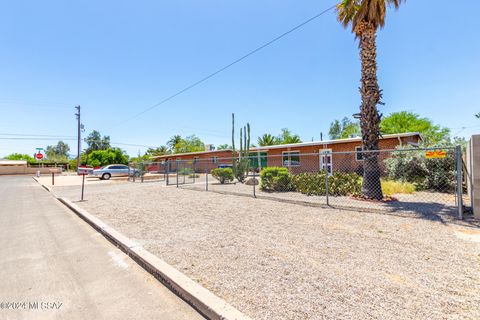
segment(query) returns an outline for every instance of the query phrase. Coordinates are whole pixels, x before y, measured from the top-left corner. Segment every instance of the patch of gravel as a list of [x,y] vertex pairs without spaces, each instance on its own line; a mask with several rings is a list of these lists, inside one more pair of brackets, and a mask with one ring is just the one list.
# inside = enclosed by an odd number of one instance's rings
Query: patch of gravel
[[[175,188],[156,183],[131,184],[93,185],[86,190],[86,202],[77,203],[164,260],[253,318],[260,319],[480,319],[480,242],[471,240],[480,238],[480,229],[453,221],[437,221],[419,216],[401,216],[308,207],[273,201]],[[55,187],[56,192],[73,200],[78,200],[78,187]]]

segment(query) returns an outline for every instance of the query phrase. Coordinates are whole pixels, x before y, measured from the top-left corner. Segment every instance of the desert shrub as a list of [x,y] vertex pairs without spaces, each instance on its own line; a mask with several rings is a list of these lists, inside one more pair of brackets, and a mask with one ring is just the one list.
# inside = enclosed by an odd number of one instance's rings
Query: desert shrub
[[234,176],[233,171],[231,168],[216,168],[211,171],[212,176],[220,182],[221,184],[228,183],[234,180]]
[[393,153],[391,157],[384,160],[388,179],[403,182],[411,183],[415,185],[416,190],[430,190],[444,192],[450,192],[454,190],[455,186],[455,156],[453,152],[447,152],[447,156],[444,158],[426,159],[424,151],[407,151],[403,152],[399,151]]
[[413,183],[418,184],[422,184],[425,178],[428,173],[425,163],[424,155],[419,152],[406,151],[408,152],[394,152],[391,157],[384,160],[385,165],[387,173],[388,179],[393,180]]
[[389,196],[396,194],[410,194],[415,192],[416,188],[414,184],[407,182],[398,181],[390,180],[382,180],[381,182],[382,190],[384,195]]
[[[334,174],[328,177],[329,189],[329,195],[336,196],[359,195],[361,192],[361,177],[355,173],[349,173],[335,172]],[[307,195],[326,195],[326,172],[317,172],[315,173],[309,172],[295,175],[292,178],[292,183],[295,190]]]
[[436,159],[425,159],[425,165],[427,169],[428,173],[425,178],[422,187],[427,190],[432,190],[442,192],[454,192],[456,183],[456,171],[455,156],[453,152],[448,152],[446,158]]
[[260,174],[261,182],[260,186],[262,190],[267,191],[282,191],[284,192],[293,190],[292,179],[292,175],[289,173],[287,168],[281,167],[267,167],[262,170]]

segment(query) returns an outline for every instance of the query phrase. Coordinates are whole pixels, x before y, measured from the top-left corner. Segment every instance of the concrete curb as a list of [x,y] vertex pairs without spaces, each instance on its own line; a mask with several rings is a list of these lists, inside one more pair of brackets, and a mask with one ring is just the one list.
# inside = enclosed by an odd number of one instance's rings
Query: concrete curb
[[143,268],[154,276],[173,292],[189,304],[204,316],[209,319],[228,320],[252,320],[247,316],[220,298],[156,256],[152,254],[137,243],[126,237],[102,221],[76,205],[69,200],[55,195],[50,188],[42,184],[34,177],[33,179],[53,195],[58,200],[66,206],[94,228],[110,241],[120,248]]

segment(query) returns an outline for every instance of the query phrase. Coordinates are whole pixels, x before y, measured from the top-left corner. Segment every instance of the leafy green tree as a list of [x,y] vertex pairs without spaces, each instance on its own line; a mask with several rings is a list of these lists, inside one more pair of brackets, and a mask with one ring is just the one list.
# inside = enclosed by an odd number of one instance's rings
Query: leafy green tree
[[280,135],[276,137],[276,144],[286,144],[301,143],[302,141],[300,138],[300,136],[296,134],[293,134],[290,130],[286,128],[282,128],[281,131],[282,131]]
[[340,121],[338,120],[333,121],[330,125],[329,134],[330,139],[344,139],[348,138],[353,135],[357,136],[361,135],[360,123],[351,121],[349,118],[345,117]]
[[87,146],[86,152],[87,154],[93,151],[100,150],[106,150],[110,148],[111,148],[110,141],[110,137],[108,136],[104,136],[102,137],[99,131],[95,130],[94,130],[83,140],[86,142],[88,147]]
[[260,137],[258,137],[258,145],[261,146],[271,146],[276,144],[276,138],[272,135],[268,133],[266,133]]
[[450,140],[450,129],[442,127],[433,123],[433,121],[425,117],[421,117],[416,113],[405,111],[400,112],[395,112],[382,119],[381,124],[381,132],[384,134],[390,134],[412,132],[417,132],[422,135],[424,144],[428,146],[449,142]]
[[35,159],[31,156],[27,154],[14,153],[9,155],[8,155],[4,158],[7,160],[24,160],[28,162],[29,163],[34,163],[35,161]]
[[177,154],[178,153],[185,153],[203,151],[205,150],[205,146],[203,142],[195,135],[190,135],[185,138],[181,138],[180,141],[177,142],[173,148],[173,153]]
[[55,145],[51,146],[47,146],[45,150],[45,153],[49,161],[68,161],[68,154],[70,150],[70,147],[65,142],[61,141],[60,141]]
[[86,153],[81,156],[85,159],[82,159],[82,163],[86,163],[87,165],[95,167],[99,166],[103,166],[111,164],[128,164],[129,157],[125,153],[124,151],[118,148],[109,148],[105,150],[97,150],[93,151],[88,155],[88,159]]
[[[360,92],[362,101],[360,109],[360,123],[362,135],[362,145],[365,150],[378,150],[378,145],[380,134],[380,124],[381,116],[378,111],[377,105],[381,104],[382,93],[378,85],[377,72],[377,51],[376,38],[377,30],[384,26],[388,4],[397,9],[403,0],[342,0],[337,6],[338,19],[344,27],[352,25],[352,31],[359,40],[360,55],[361,61],[361,81]],[[364,154],[364,170],[362,188],[362,193],[365,198],[381,200],[383,196],[380,179],[380,168],[378,162],[378,155],[373,152]]]
[[232,146],[227,144],[222,144],[218,146],[217,149],[218,150],[223,150],[232,149]]

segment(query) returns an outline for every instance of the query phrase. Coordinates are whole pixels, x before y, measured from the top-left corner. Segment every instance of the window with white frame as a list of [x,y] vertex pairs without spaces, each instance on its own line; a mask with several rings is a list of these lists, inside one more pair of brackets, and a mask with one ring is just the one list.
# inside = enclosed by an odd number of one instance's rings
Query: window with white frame
[[356,151],[355,156],[357,161],[362,161],[364,160],[363,155],[363,148],[362,146],[358,146],[356,147],[355,148],[355,153]]
[[300,166],[300,152],[298,151],[284,151],[286,152],[282,152],[282,163],[284,167],[299,166]]
[[217,162],[218,164],[218,157],[214,156],[212,159],[212,162],[216,164]]

